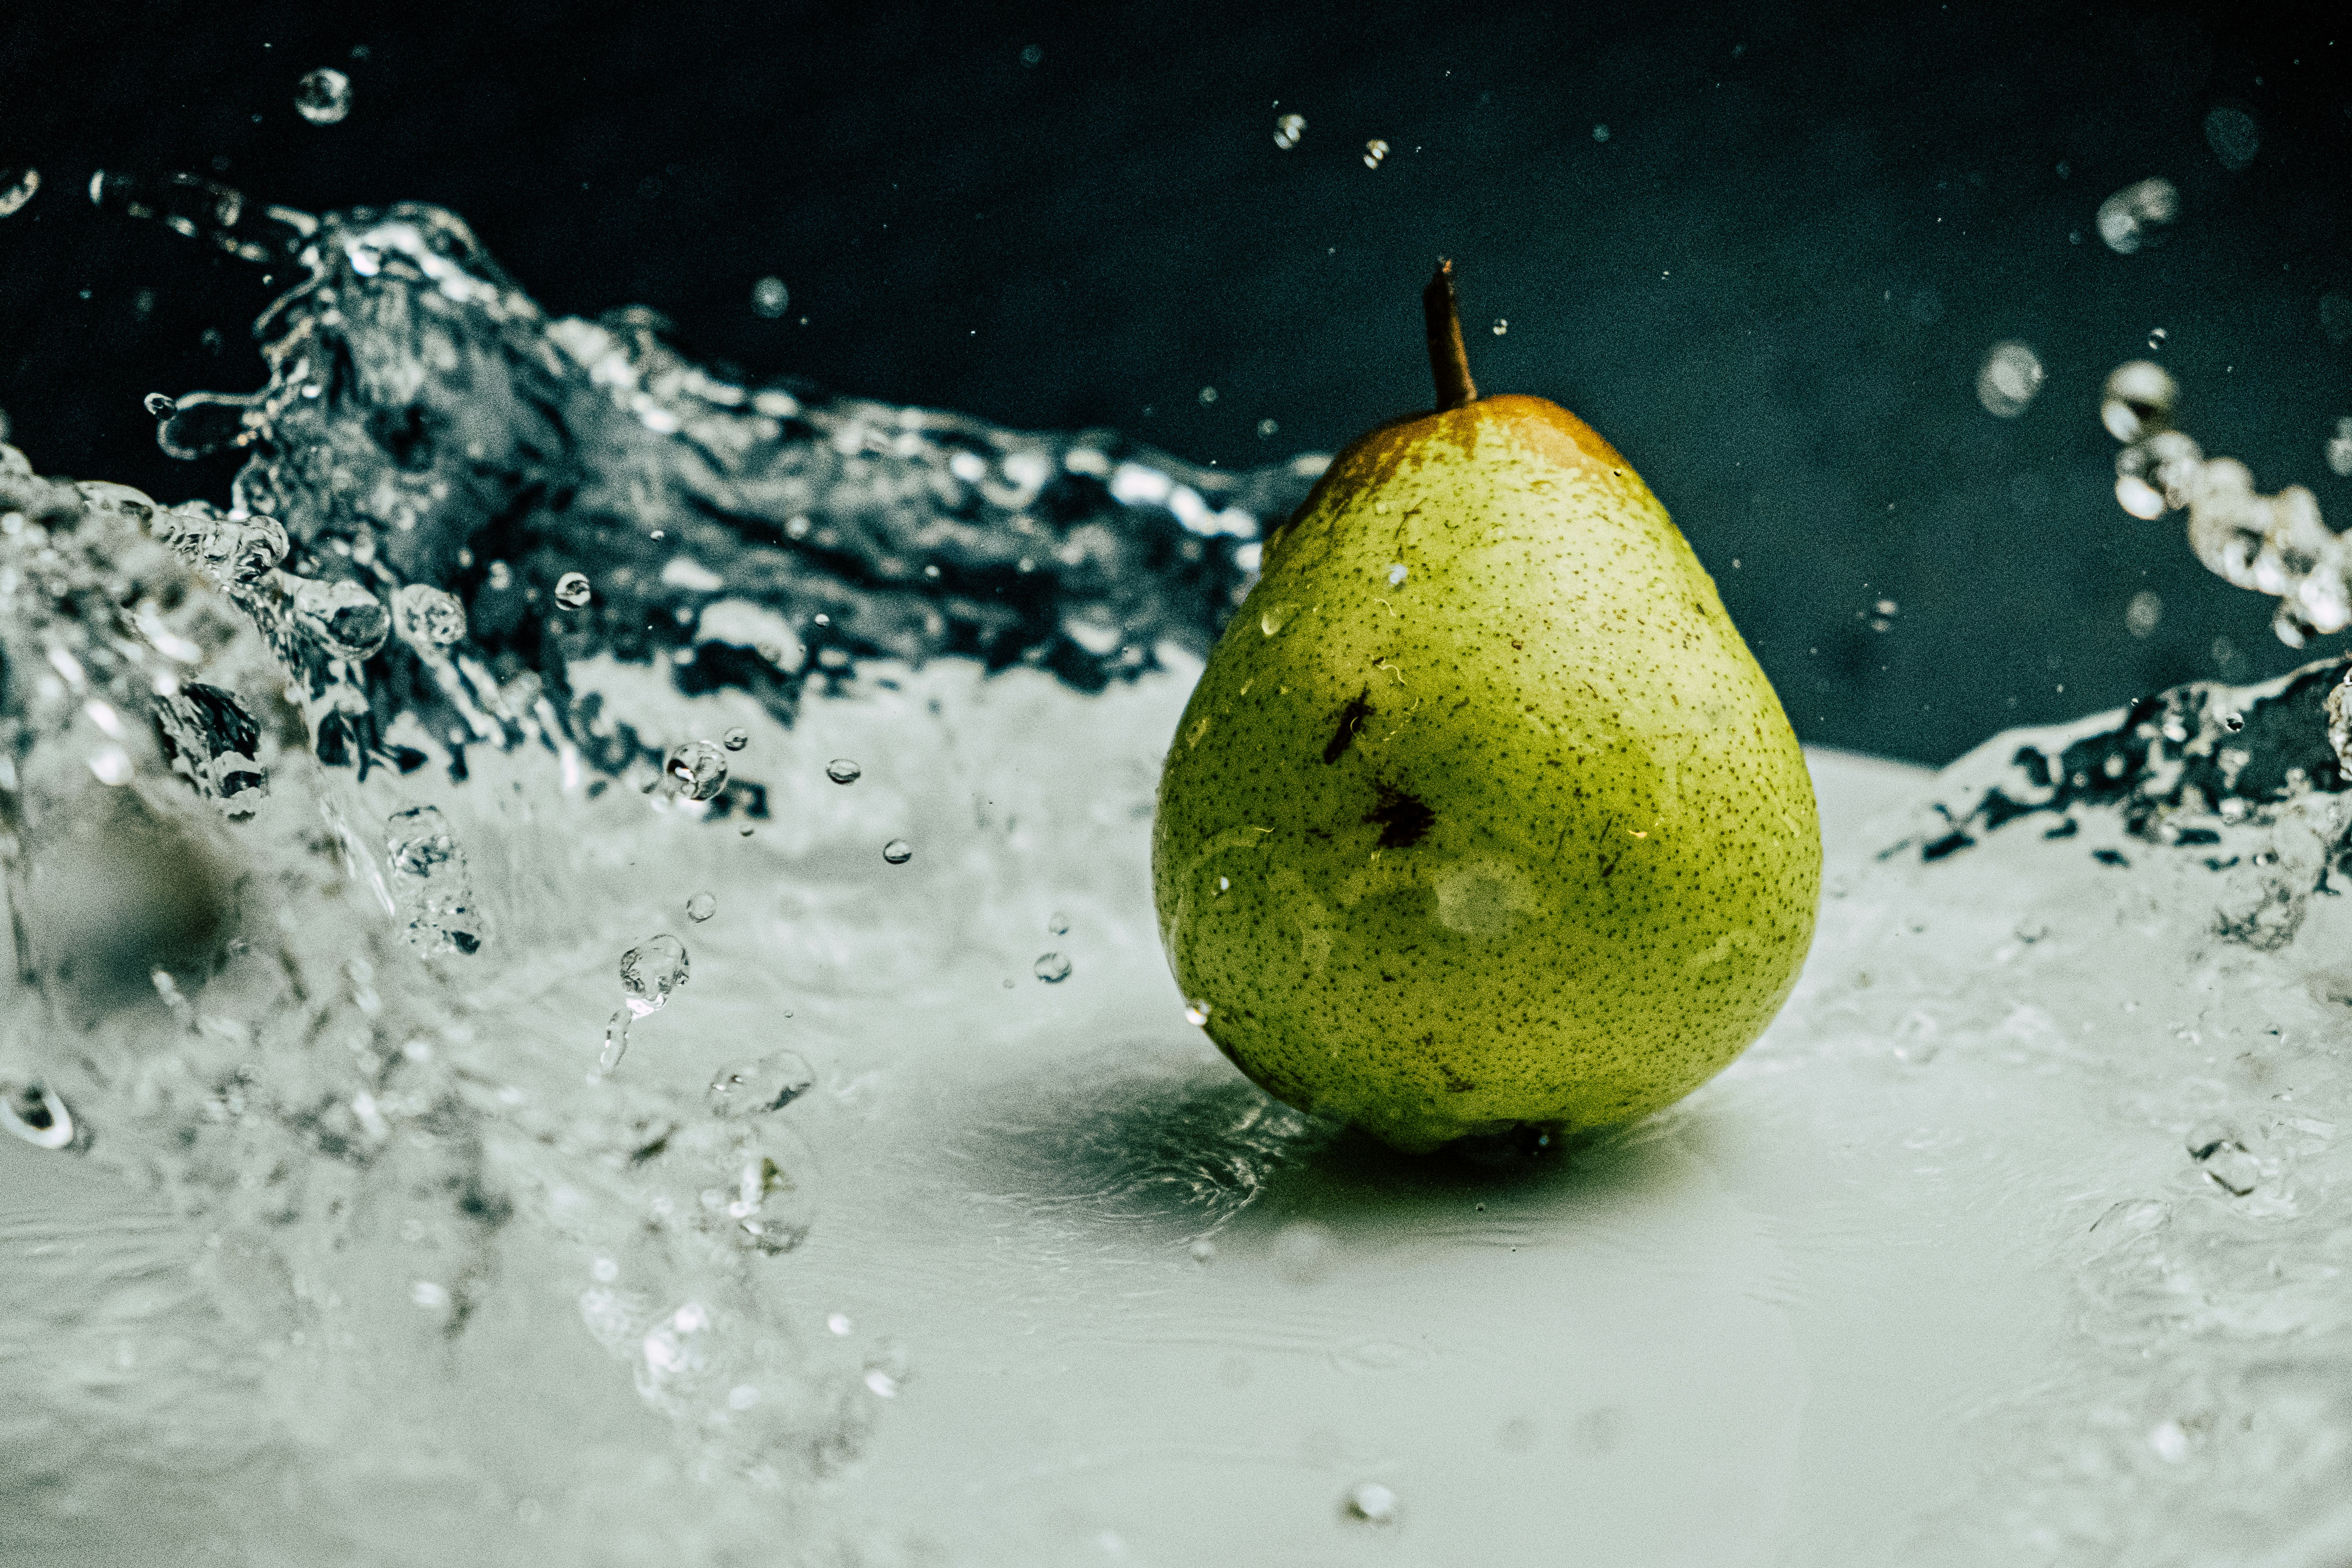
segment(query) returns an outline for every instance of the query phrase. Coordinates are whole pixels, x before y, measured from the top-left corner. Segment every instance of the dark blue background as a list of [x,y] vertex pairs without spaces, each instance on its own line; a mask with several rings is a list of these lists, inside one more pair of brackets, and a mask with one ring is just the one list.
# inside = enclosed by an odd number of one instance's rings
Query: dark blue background
[[[162,458],[141,395],[259,383],[245,325],[268,297],[257,271],[86,202],[91,168],[217,174],[257,199],[315,208],[425,198],[459,210],[524,286],[558,311],[654,304],[695,353],[860,395],[954,407],[1019,426],[1114,426],[1193,459],[1244,466],[1338,444],[1379,419],[1428,403],[1415,292],[1434,255],[1456,257],[1481,385],[1551,395],[1588,417],[1639,466],[1698,549],[1807,739],[1934,762],[2009,724],[2065,717],[2192,676],[2255,677],[2297,662],[2267,632],[2268,602],[2210,579],[2189,554],[2179,521],[2136,522],[2111,500],[2113,444],[2095,422],[2099,383],[2162,325],[2189,430],[2277,486],[2309,483],[2336,527],[2352,526],[2352,487],[2321,459],[2334,420],[2352,412],[2352,349],[2321,331],[2320,296],[2352,291],[2352,30],[2240,6],[1394,5],[562,5],[17,7],[0,21],[0,163],[39,166],[43,192],[0,227],[0,405],[41,469],[225,498],[226,469]],[[2179,184],[2185,214],[2163,247],[2125,258],[2099,244],[2093,215],[2108,193],[2151,174]],[[2023,418],[1995,420],[1972,392],[1984,350],[2013,336],[2039,348],[2050,379]],[[352,77],[356,107],[341,125],[312,127],[290,105],[298,77],[330,63]],[[2249,169],[2224,170],[2200,129],[2221,102],[2252,110],[2264,140]],[[751,280],[772,272],[793,290],[782,321],[750,310]],[[2126,632],[2125,605],[2151,587],[2166,607],[2152,637]],[[1308,121],[1294,151],[1271,139],[1283,111]],[[1883,633],[1866,613],[1882,596],[1901,606]]]

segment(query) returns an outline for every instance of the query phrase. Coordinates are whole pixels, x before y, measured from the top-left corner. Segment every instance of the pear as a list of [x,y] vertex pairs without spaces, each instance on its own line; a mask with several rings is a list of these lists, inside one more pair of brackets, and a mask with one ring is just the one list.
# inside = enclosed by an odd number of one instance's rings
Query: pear
[[1675,1101],[1724,1068],[1762,1031],[1790,993],[1814,931],[1822,848],[1811,778],[1786,715],[1688,544],[1626,459],[1570,411],[1533,395],[1478,396],[1464,353],[1448,265],[1423,295],[1439,409],[1379,426],[1339,455],[1292,519],[1266,541],[1260,577],[1213,651],[1173,738],[1158,794],[1152,850],[1156,914],[1176,978],[1218,1048],[1271,1096],[1418,1153],[1465,1137],[1580,1132],[1623,1124]]

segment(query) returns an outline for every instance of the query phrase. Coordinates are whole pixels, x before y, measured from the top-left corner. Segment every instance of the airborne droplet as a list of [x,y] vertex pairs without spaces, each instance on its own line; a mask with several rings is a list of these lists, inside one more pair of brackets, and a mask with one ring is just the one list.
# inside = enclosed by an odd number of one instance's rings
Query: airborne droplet
[[1056,984],[1067,978],[1072,971],[1071,960],[1058,952],[1050,952],[1039,956],[1033,967],[1033,972],[1039,980],[1047,984]]
[[845,758],[835,758],[827,763],[825,770],[826,775],[834,784],[845,785],[856,783],[862,775],[862,768],[856,761]]
[[753,311],[763,319],[773,320],[782,317],[787,310],[790,300],[789,289],[781,279],[772,276],[763,276],[753,283],[751,299]]
[[1363,162],[1367,168],[1373,169],[1379,168],[1390,151],[1389,143],[1380,138],[1367,141]]
[[641,1016],[662,1008],[675,991],[685,984],[691,975],[687,950],[679,939],[666,933],[656,935],[625,952],[617,968],[631,1014]]
[[739,726],[729,729],[722,736],[722,744],[730,752],[740,752],[747,747],[750,737],[748,729]]
[[589,579],[579,571],[566,572],[560,577],[553,590],[553,595],[559,605],[565,608],[574,609],[585,606],[593,598],[593,590]]
[[1288,113],[1278,117],[1274,134],[1275,144],[1281,150],[1289,150],[1297,146],[1307,123],[1302,115]]
[[157,392],[147,394],[143,400],[143,406],[150,416],[160,419],[167,417],[176,410],[176,401],[170,395]]
[[1204,999],[1194,998],[1187,1001],[1184,1012],[1184,1016],[1188,1024],[1197,1027],[1204,1026],[1212,1014],[1212,1005]]
[[1347,1511],[1354,1519],[1375,1525],[1386,1525],[1394,1522],[1397,1516],[1397,1500],[1391,1489],[1376,1482],[1364,1482],[1351,1489],[1347,1497]]
[[715,916],[717,900],[714,893],[706,889],[692,895],[686,904],[686,911],[690,921],[698,923],[707,921]]
[[670,753],[664,772],[688,798],[698,801],[709,800],[726,787],[729,773],[725,753],[719,747],[706,741],[690,741],[678,744]]
[[294,102],[297,110],[303,119],[313,124],[323,125],[340,122],[347,116],[352,106],[352,84],[345,74],[330,67],[308,72],[298,83]]
[[11,170],[0,167],[0,219],[13,215],[30,202],[39,188],[41,176],[37,169]]
[[882,851],[883,857],[887,863],[894,865],[903,864],[911,858],[913,848],[906,839],[895,838],[885,844]]

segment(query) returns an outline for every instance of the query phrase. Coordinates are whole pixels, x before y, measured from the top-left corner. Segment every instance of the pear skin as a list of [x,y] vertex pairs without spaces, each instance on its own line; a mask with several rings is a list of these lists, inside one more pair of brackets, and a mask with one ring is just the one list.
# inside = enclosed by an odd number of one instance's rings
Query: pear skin
[[1787,717],[1694,553],[1640,477],[1609,444],[1566,409],[1533,396],[1497,395],[1378,427],[1339,455],[1292,521],[1268,542],[1261,577],[1215,647],[1181,721],[1160,785],[1152,854],[1157,919],[1182,993],[1210,1004],[1206,1033],[1265,1091],[1304,1110],[1352,1122],[1406,1152],[1525,1126],[1580,1131],[1624,1124],[1677,1100],[1725,1067],[1763,1030],[1791,989],[1814,931],[1822,848],[1811,778]]

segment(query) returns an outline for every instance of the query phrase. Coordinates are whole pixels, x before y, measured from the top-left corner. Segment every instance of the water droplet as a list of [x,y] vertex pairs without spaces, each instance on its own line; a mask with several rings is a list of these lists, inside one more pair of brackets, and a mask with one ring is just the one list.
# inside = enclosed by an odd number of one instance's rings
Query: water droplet
[[1379,1527],[1394,1523],[1398,1514],[1397,1500],[1391,1489],[1376,1482],[1363,1482],[1351,1489],[1347,1497],[1347,1512],[1355,1519]]
[[1189,1255],[1194,1262],[1206,1264],[1216,1256],[1215,1245],[1205,1237],[1193,1241],[1189,1247]]
[[781,279],[773,276],[764,276],[754,281],[751,296],[751,307],[755,313],[764,319],[773,320],[782,317],[787,310],[790,300],[789,289]]
[[17,170],[0,168],[0,218],[5,218],[20,210],[33,199],[40,185],[40,174],[37,169],[27,168]]
[[697,923],[708,921],[714,916],[717,906],[716,894],[709,890],[702,890],[691,896],[686,904],[686,912],[689,920]]
[[1184,1011],[1184,1016],[1187,1023],[1197,1027],[1204,1026],[1212,1015],[1212,1005],[1208,1001],[1199,998],[1193,998],[1187,1001]]
[[430,1310],[445,1310],[450,1305],[451,1296],[446,1287],[433,1281],[419,1280],[412,1283],[408,1299],[417,1307]]
[[1297,144],[1307,123],[1304,117],[1296,113],[1288,113],[1278,117],[1274,133],[1275,145],[1283,150],[1290,150]]
[[2241,108],[2223,104],[2210,110],[2204,121],[2204,133],[2210,147],[2225,168],[2236,173],[2253,163],[2261,145],[2260,127],[2252,115]]
[[739,753],[748,746],[750,736],[748,729],[739,726],[729,729],[722,736],[722,743],[727,751]]
[[1391,563],[1387,570],[1386,578],[1388,585],[1391,587],[1401,586],[1407,579],[1410,570],[1404,563]]
[[152,392],[144,396],[143,405],[149,416],[159,418],[168,417],[176,408],[176,401],[170,395],[157,392]]
[[1072,964],[1067,957],[1056,952],[1050,952],[1041,955],[1033,966],[1033,972],[1039,980],[1047,984],[1056,984],[1067,978],[1072,970]]
[[1198,400],[1202,405],[1213,405],[1217,401],[1219,395],[1217,389],[1212,385],[1202,387],[1198,395]]
[[1596,123],[1593,127],[1591,134],[1593,140],[1597,142],[1606,142],[1610,138],[1611,134],[1610,128],[1604,123]]
[[593,596],[593,589],[589,580],[584,574],[575,571],[562,574],[553,590],[553,595],[557,603],[564,608],[574,609],[583,607],[589,604]]
[[303,119],[313,124],[323,125],[340,122],[348,115],[352,105],[352,89],[348,76],[330,67],[307,72],[299,81],[294,100],[295,107]]
[[630,1026],[636,1014],[626,1005],[614,1011],[608,1021],[604,1045],[598,1059],[598,1072],[608,1074],[617,1067],[625,1055],[629,1042]]
[[877,1396],[886,1398],[895,1397],[899,1390],[898,1381],[881,1368],[869,1368],[864,1374],[864,1384]]
[[1033,44],[1024,47],[1019,58],[1024,67],[1033,68],[1040,64],[1045,57],[1045,52],[1041,45]]
[[62,1151],[74,1145],[78,1137],[75,1121],[62,1099],[38,1082],[16,1085],[0,1082],[0,1128],[34,1147],[47,1151]]
[[2245,721],[2242,716],[2235,711],[2222,715],[2221,722],[2225,731],[2231,733],[2238,733],[2243,730]]
[[1373,139],[1367,142],[1363,161],[1365,167],[1377,170],[1388,153],[1390,146],[1384,140]]
[[2136,637],[2145,638],[2152,634],[2160,622],[2163,605],[2160,596],[2152,590],[2142,590],[2135,595],[2126,607],[2125,617],[2127,631]]
[[1293,609],[1289,605],[1276,605],[1264,610],[1259,618],[1262,634],[1270,637],[1280,633]]
[[294,618],[331,656],[352,661],[362,660],[375,654],[391,636],[392,617],[383,605],[358,584],[346,579],[331,582],[306,579],[295,592],[290,604]]
[[1498,336],[1505,335],[1508,329],[1507,319],[1497,317],[1495,321],[1492,328],[1493,334]]
[[486,587],[491,592],[503,593],[510,590],[514,583],[514,574],[510,564],[503,559],[495,559],[490,562],[486,569],[485,579]]
[[404,934],[411,942],[428,953],[477,952],[483,942],[481,921],[473,910],[469,874],[465,858],[438,807],[427,805],[404,809],[387,818],[387,889],[407,923]]
[[2110,374],[2103,390],[2102,424],[2117,441],[2134,443],[2163,427],[2179,396],[2178,384],[2168,373],[2150,361],[2133,361],[2119,366]]
[[827,1330],[836,1336],[845,1337],[852,1331],[853,1322],[845,1314],[835,1312],[827,1316],[826,1322]]
[[2152,1430],[2149,1439],[2150,1445],[2159,1458],[2168,1463],[2181,1463],[2188,1458],[2190,1446],[2187,1432],[2178,1420],[2166,1420]]
[[402,640],[413,646],[448,647],[465,639],[468,626],[464,602],[452,593],[424,584],[409,584],[397,590],[393,598],[394,625]]
[[730,772],[724,751],[707,741],[683,742],[672,750],[666,763],[665,773],[688,798],[698,801],[709,800],[725,788]]
[[624,953],[617,968],[631,1014],[641,1016],[662,1008],[676,990],[686,984],[690,976],[688,955],[683,942],[674,936],[666,933],[656,935]]
[[130,757],[121,746],[110,743],[100,747],[91,753],[87,760],[89,770],[100,782],[110,786],[120,786],[129,782],[134,771]]
[[2033,348],[2019,341],[2006,341],[1994,344],[1982,363],[1977,383],[1977,395],[1985,409],[1998,417],[2013,418],[2022,414],[2041,390],[2045,372]]
[[825,769],[826,777],[837,784],[846,785],[856,782],[862,775],[862,768],[856,761],[845,758],[835,758],[828,763]]
[[816,1078],[808,1062],[796,1052],[785,1048],[764,1056],[755,1062],[724,1068],[709,1084],[706,1099],[710,1110],[720,1118],[735,1121],[782,1109],[812,1088]]
[[2110,195],[2099,207],[2095,224],[2104,241],[2118,254],[2129,255],[2161,239],[2161,231],[2178,218],[2179,210],[2179,192],[2171,183],[2159,177],[2141,181]]
[[1060,912],[1055,912],[1049,916],[1045,927],[1049,934],[1058,936],[1066,934],[1070,929],[1069,917]]
[[894,865],[903,864],[912,858],[913,847],[904,838],[893,838],[883,847],[882,854],[886,861]]

